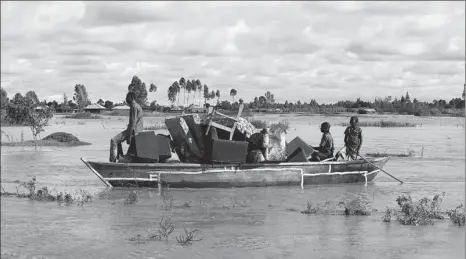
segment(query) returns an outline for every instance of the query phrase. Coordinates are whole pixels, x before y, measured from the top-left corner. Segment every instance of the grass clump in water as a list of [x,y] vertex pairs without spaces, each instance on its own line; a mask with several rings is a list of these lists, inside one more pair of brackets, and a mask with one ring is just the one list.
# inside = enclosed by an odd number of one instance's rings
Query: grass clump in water
[[318,206],[313,206],[312,202],[311,201],[307,201],[306,208],[307,209],[301,212],[301,213],[311,215],[309,214],[314,214],[321,210]]
[[136,191],[135,190],[131,190],[128,195],[128,196],[125,200],[124,204],[134,204],[138,202],[139,202],[139,197]]
[[369,215],[371,214],[371,210],[368,201],[364,200],[360,197],[357,197],[353,199],[347,199],[339,202],[338,206],[342,206],[344,209],[344,214],[348,216],[351,215]]
[[389,156],[394,157],[413,157],[415,155],[415,151],[410,149],[407,149],[409,150],[405,153],[398,153],[394,154],[386,153],[366,153],[366,156],[373,157],[385,157]]
[[89,112],[79,112],[81,113],[77,113],[69,114],[66,115],[62,118],[73,119],[101,119],[101,116],[99,115],[93,114]]
[[199,236],[201,232],[199,229],[194,229],[190,231],[189,231],[186,229],[184,229],[184,235],[183,233],[179,235],[176,239],[179,244],[184,245],[191,245],[193,241],[194,242],[197,242],[203,240],[203,238]]
[[448,210],[446,212],[447,214],[455,225],[462,226],[466,225],[465,224],[465,209],[463,206],[463,204],[460,205],[454,209]]
[[174,227],[172,222],[171,221],[171,217],[162,217],[162,218],[158,224],[160,228],[156,231],[148,230],[148,238],[152,240],[160,240],[163,238],[166,240],[168,240],[169,235],[174,231]]
[[[389,121],[381,120],[379,121],[360,121],[358,124],[358,126],[363,127],[381,127],[385,128],[394,127],[415,127],[418,125],[416,124],[408,122]],[[350,124],[346,122],[345,122],[338,124],[341,126],[350,126]]]

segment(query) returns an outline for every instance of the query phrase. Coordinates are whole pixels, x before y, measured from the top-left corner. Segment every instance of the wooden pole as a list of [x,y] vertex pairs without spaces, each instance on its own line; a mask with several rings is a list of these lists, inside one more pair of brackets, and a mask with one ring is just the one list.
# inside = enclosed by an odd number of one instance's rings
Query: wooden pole
[[370,162],[365,158],[361,155],[357,154],[359,156],[368,163],[372,165],[378,169],[385,173],[394,179],[398,181],[402,184],[403,184],[403,181],[400,180],[395,177],[389,173],[379,167],[374,164]]

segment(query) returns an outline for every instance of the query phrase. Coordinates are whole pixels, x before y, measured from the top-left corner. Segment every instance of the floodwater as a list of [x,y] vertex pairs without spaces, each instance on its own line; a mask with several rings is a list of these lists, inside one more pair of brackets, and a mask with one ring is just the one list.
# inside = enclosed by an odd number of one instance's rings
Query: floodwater
[[[415,128],[363,128],[364,144],[361,153],[385,152],[392,154],[414,151],[414,157],[391,158],[384,169],[406,182],[402,185],[381,172],[366,188],[363,184],[308,186],[303,190],[298,187],[287,187],[169,190],[169,195],[173,197],[174,206],[169,212],[162,209],[162,199],[156,190],[138,190],[139,203],[124,205],[129,189],[106,189],[104,184],[81,162],[80,157],[96,160],[108,161],[109,138],[124,129],[128,120],[124,117],[105,117],[101,120],[78,120],[64,119],[56,116],[41,136],[60,131],[68,132],[93,145],[68,148],[45,147],[41,148],[1,147],[1,167],[2,187],[7,191],[16,192],[17,181],[28,181],[36,175],[38,187],[45,186],[56,191],[72,191],[82,189],[93,193],[95,198],[91,204],[65,206],[52,202],[42,202],[13,197],[1,197],[1,258],[390,258],[465,258],[465,228],[453,225],[447,216],[432,226],[404,226],[395,221],[386,224],[380,219],[386,206],[396,208],[395,198],[402,194],[411,195],[414,200],[446,192],[441,209],[451,209],[465,202],[465,141],[464,118],[424,118],[404,116],[360,116],[360,121],[385,119],[418,123],[423,125]],[[292,124],[287,136],[288,140],[300,135],[306,142],[318,144],[320,139],[319,124],[324,121],[330,121],[336,149],[342,147],[344,127],[337,125],[342,122],[349,122],[349,117],[270,115],[255,117],[268,121],[287,120]],[[327,200],[333,203],[360,195],[365,197],[377,211],[370,216],[314,215],[301,214],[308,200],[321,205]],[[166,241],[153,241],[138,243],[128,240],[139,234],[145,237],[147,229],[155,229],[162,216],[171,216],[175,229]],[[201,229],[203,240],[188,246],[178,245],[177,238],[185,229]],[[13,139],[19,139],[23,130],[25,140],[31,139],[29,128],[7,127],[2,129]],[[150,125],[163,120],[163,118],[147,117],[144,125]],[[181,206],[188,201],[190,207]]]

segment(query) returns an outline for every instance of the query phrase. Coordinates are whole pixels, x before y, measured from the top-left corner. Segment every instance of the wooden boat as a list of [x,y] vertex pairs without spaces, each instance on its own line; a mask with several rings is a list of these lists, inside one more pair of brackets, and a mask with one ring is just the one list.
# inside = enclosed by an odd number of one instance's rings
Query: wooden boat
[[87,161],[84,157],[80,159],[109,187],[142,187],[159,188],[164,185],[173,188],[210,188],[243,187],[288,186],[299,186],[319,184],[364,183],[371,182],[387,162],[389,157],[367,159],[370,163],[363,160],[345,161],[301,162],[297,163],[285,162],[269,162],[257,164],[207,164],[169,163],[120,163]]

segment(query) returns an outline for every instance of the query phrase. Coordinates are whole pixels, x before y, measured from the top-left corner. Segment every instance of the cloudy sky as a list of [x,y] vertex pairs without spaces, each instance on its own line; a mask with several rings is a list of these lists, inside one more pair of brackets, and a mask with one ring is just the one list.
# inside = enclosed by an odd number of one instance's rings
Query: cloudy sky
[[419,100],[448,99],[461,96],[465,79],[465,2],[277,2],[41,2],[9,2],[1,1],[1,83],[10,96],[19,91],[24,94],[27,90],[35,90],[40,99],[62,101],[63,92],[72,97],[74,84],[84,84],[93,102],[100,98],[119,101],[123,100],[132,77],[136,75],[148,85],[155,82],[159,92],[149,94],[148,99],[164,104],[168,103],[167,90],[170,84],[181,77],[199,79],[211,89],[221,89],[222,99],[229,98],[229,89],[236,88],[239,97],[247,101],[270,90],[278,100],[332,102],[340,100],[354,100],[358,97],[368,100],[389,95],[398,96],[407,91]]

